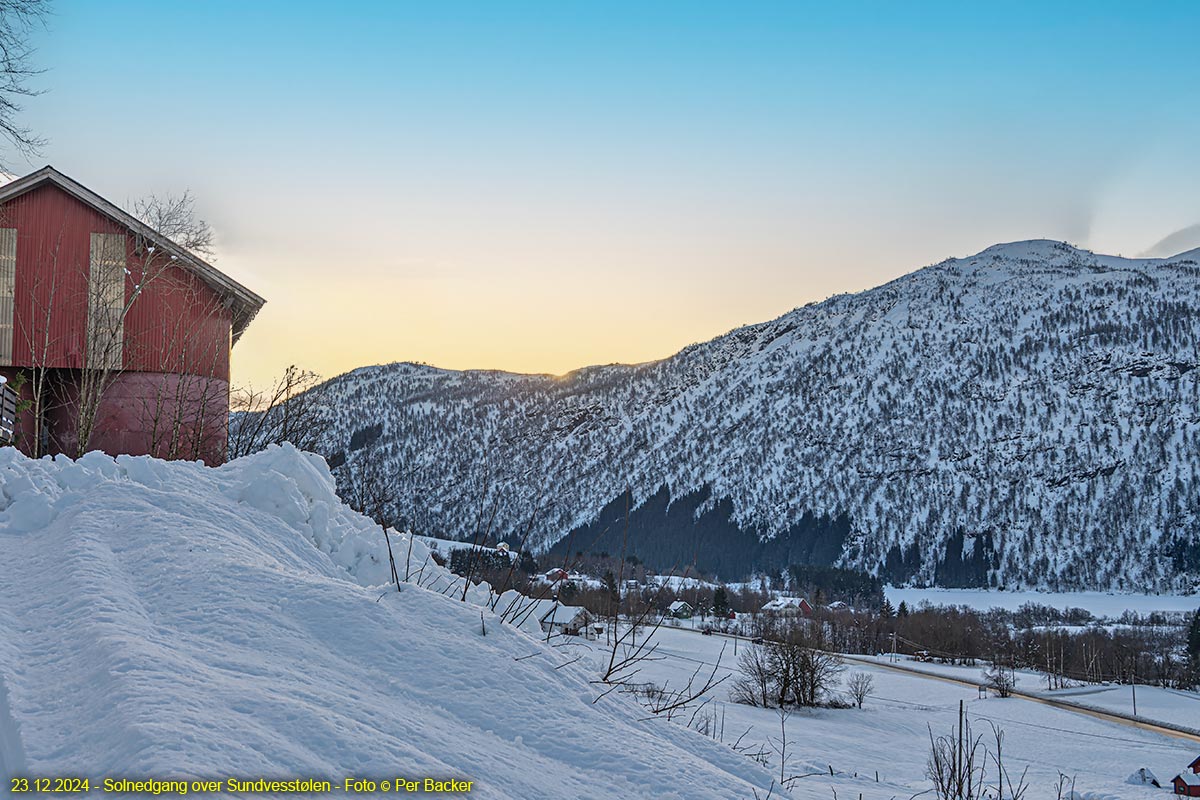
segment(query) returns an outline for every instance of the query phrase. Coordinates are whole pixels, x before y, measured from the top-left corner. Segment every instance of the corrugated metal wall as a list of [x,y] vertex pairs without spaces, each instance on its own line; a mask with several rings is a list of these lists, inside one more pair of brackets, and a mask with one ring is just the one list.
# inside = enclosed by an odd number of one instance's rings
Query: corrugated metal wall
[[92,234],[119,234],[125,237],[127,252],[126,298],[136,298],[124,320],[123,362],[125,370],[199,375],[228,381],[231,314],[222,297],[185,269],[152,260],[149,270],[135,248],[131,236],[114,222],[54,186],[43,186],[21,195],[0,207],[0,227],[17,229],[15,297],[12,351],[12,365],[82,368],[86,352]]

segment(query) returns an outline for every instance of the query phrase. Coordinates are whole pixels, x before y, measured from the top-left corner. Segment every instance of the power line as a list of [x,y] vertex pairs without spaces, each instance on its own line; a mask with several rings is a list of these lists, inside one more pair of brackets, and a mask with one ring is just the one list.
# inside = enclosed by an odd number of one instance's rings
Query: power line
[[993,722],[1000,722],[1036,728],[1083,737],[1096,738],[1132,744],[1137,744],[1142,746],[1175,749],[1186,746],[1166,743],[1160,743],[1137,739],[1133,739],[1102,734],[1088,733],[1080,731],[1003,718],[993,718],[980,714],[975,714],[977,718]]

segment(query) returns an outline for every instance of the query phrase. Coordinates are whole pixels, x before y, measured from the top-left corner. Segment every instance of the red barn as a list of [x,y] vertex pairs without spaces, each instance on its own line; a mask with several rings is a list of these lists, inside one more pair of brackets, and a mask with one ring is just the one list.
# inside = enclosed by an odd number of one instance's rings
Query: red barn
[[1175,777],[1172,781],[1174,792],[1177,795],[1200,797],[1200,756],[1192,761],[1183,772]]
[[151,454],[166,458],[203,458],[208,464],[224,461],[227,433],[230,349],[262,306],[264,299],[82,185],[48,166],[0,187],[0,375],[18,384],[26,408],[18,415],[14,444],[31,455],[100,449],[108,453]]

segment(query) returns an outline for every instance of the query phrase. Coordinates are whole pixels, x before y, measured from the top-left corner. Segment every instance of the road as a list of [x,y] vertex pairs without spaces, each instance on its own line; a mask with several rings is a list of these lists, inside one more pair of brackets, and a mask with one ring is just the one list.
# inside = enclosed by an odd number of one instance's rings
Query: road
[[[1013,689],[1012,697],[1049,706],[1074,713],[1116,723],[1121,725],[1158,733],[1170,737],[1200,743],[1200,731],[1190,730],[1165,723],[1150,721],[1117,712],[1105,711],[1079,705],[1055,698],[1050,698]],[[845,660],[905,673],[932,680],[936,680],[976,688],[980,682],[942,675],[899,664],[883,662],[867,656],[836,654]],[[714,636],[750,641],[750,638],[725,633],[713,632]],[[702,635],[700,631],[692,629],[696,634]],[[677,630],[690,630],[682,627]]]
[[[1159,722],[1150,721],[1117,712],[1105,711],[1079,705],[1055,698],[1050,698],[1013,689],[1011,696],[1079,714],[1159,733],[1167,736],[1200,743],[1200,732],[1190,730]],[[977,688],[980,682],[932,673],[912,667],[879,661],[870,657],[842,654],[843,659],[931,679]]]

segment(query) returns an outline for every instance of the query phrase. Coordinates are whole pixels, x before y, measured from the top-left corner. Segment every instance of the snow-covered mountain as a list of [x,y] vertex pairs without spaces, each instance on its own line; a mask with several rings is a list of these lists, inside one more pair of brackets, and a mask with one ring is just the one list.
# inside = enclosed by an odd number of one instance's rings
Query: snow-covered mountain
[[[655,363],[588,367],[561,377],[484,371],[451,371],[404,363],[358,369],[322,386],[329,404],[325,450],[345,482],[354,474],[387,474],[394,518],[431,533],[463,537],[485,528],[513,538],[530,529],[530,541],[543,550],[597,519],[623,517],[627,487],[634,511],[651,499],[690,498],[692,519],[717,515],[728,529],[753,542],[789,537],[814,559],[869,571],[895,581],[1071,588],[1162,590],[1194,587],[1200,571],[1200,250],[1165,259],[1134,260],[1092,254],[1059,242],[1032,241],[995,246],[971,257],[947,260],[868,291],[804,306],[770,322],[744,327]],[[643,530],[654,531],[656,518],[638,520]],[[581,539],[559,550],[587,549]]]

